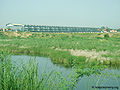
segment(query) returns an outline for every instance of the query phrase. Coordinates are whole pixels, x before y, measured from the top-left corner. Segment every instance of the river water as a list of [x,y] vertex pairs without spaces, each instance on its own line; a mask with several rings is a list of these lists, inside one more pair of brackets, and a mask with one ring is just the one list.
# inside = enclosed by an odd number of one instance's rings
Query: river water
[[[73,89],[76,90],[120,90],[120,77],[117,75],[120,75],[120,70],[114,69],[107,69],[103,71],[102,70],[103,74],[101,75],[95,75],[95,74],[88,76],[79,77],[78,83],[76,83],[76,87]],[[55,71],[60,72],[63,76],[64,78],[69,79],[68,76],[69,74],[74,75],[75,72],[74,71],[72,68],[67,68],[63,66],[55,64],[52,63],[50,58],[41,57],[35,56],[37,57],[22,55],[13,55],[12,57],[11,55],[13,65],[21,66],[22,63],[25,64],[29,63],[30,60],[37,60],[38,66],[38,71],[41,75],[44,72],[50,73],[48,72]],[[104,74],[108,73],[107,74],[107,75]],[[112,88],[113,86],[113,89]]]

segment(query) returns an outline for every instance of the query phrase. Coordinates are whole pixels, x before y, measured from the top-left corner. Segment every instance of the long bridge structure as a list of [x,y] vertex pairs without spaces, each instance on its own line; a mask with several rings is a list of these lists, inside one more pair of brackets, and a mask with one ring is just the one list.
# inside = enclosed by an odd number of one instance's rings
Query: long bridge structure
[[63,32],[100,32],[99,28],[84,27],[74,27],[60,26],[53,26],[39,25],[29,25],[17,24],[13,24],[10,23],[6,24],[7,28],[11,30],[12,31],[21,31],[36,32],[54,32],[58,33]]

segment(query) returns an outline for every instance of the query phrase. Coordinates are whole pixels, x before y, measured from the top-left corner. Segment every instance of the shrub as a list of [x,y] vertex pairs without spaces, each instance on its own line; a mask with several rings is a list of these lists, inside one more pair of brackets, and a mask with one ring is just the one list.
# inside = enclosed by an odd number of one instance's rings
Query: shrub
[[109,34],[104,34],[104,38],[109,38],[110,37]]

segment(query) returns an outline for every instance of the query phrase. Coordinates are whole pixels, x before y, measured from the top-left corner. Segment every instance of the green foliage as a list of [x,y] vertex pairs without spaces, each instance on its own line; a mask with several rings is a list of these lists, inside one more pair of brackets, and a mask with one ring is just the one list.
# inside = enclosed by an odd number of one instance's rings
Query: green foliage
[[[101,38],[100,34],[101,35],[105,36],[106,38],[109,37],[108,32],[107,34],[89,33],[39,33],[23,32],[18,33],[22,35],[24,34],[29,35],[30,34],[30,36],[28,36],[28,38],[25,37],[25,38],[19,35],[19,37],[12,36],[10,37],[5,36],[10,39],[7,40],[3,39],[0,40],[1,49],[8,49],[8,51],[10,51],[15,54],[22,53],[29,55],[34,55],[41,56],[50,57],[54,63],[62,64],[65,66],[73,66],[70,64],[72,64],[74,60],[74,56],[73,56],[70,54],[69,49],[78,50],[93,50],[93,49],[97,51],[97,52],[102,51],[112,52],[111,54],[110,55],[102,56],[107,58],[109,57],[114,59],[119,57],[119,54],[116,54],[112,53],[118,51],[120,46],[119,42],[119,38],[115,38],[118,37],[119,33],[113,34],[111,34],[111,38],[107,39]],[[1,38],[5,35],[5,34],[1,33],[0,39]],[[6,33],[6,36],[7,35],[11,34],[11,36],[13,32],[9,33]],[[81,60],[80,58],[77,63],[79,62],[80,59],[81,62],[82,58]],[[64,49],[68,50],[68,51],[64,51]],[[59,50],[60,48],[62,50]],[[57,48],[58,50],[56,50]],[[113,56],[115,57],[112,57]]]
[[[32,61],[27,64],[25,64],[25,65],[21,63],[20,67],[19,65],[13,65],[11,62],[11,60],[8,55],[7,57],[5,52],[0,52],[0,90],[24,90],[22,89],[27,90],[47,90],[47,89],[51,90],[55,89],[54,90],[66,89],[64,90],[69,89],[73,87],[75,83],[72,83],[71,81],[64,78],[63,78],[62,74],[56,71],[53,71],[49,73],[45,73],[39,74],[38,71],[37,61]],[[69,77],[71,78],[71,74]]]
[[[88,76],[94,73],[99,74],[101,70],[108,67],[108,65],[111,66],[117,65],[119,68],[120,60],[119,48],[120,46],[119,33],[115,35],[113,34],[109,39],[109,34],[103,34],[104,39],[97,33],[62,33],[58,34],[52,33],[34,33],[26,38],[27,37],[17,37],[13,36],[9,37],[1,32],[0,39],[0,50],[4,50],[6,49],[14,54],[21,54],[37,56],[41,56],[50,57],[53,63],[61,64],[67,67],[71,67],[75,70],[76,74],[73,80],[73,84],[71,84],[71,86],[75,86],[75,84],[78,80],[78,78],[83,76],[86,75]],[[1,62],[4,59],[4,63],[0,62],[0,70],[10,70],[7,72],[5,72],[5,77],[1,72],[0,74],[2,78],[3,76],[7,79],[6,81],[1,78],[0,86],[0,90],[6,85],[10,87],[12,87],[15,89],[19,87],[19,88],[23,89],[22,84],[27,89],[33,89],[29,86],[31,86],[35,88],[39,87],[40,90],[42,85],[42,89],[46,89],[51,87],[52,90],[54,86],[58,87],[60,83],[55,84],[54,80],[56,80],[56,77],[59,78],[60,82],[62,82],[61,88],[66,87],[63,89],[68,89],[67,84],[68,86],[68,81],[64,80],[62,80],[60,73],[58,74],[57,72],[51,72],[51,74],[46,75],[47,74],[40,76],[40,80],[39,82],[37,77],[35,79],[37,71],[36,64],[33,65],[29,64],[28,67],[32,67],[27,69],[27,68],[23,66],[24,70],[23,72],[21,69],[18,75],[15,74],[17,69],[17,68],[14,69],[12,73],[11,72],[11,62],[6,62],[8,59],[4,58],[3,59],[1,58]],[[103,57],[108,58],[112,58],[112,60],[102,62],[95,60],[88,62],[86,62],[87,57],[85,55],[81,56],[73,56],[70,52],[71,48],[73,50],[88,50],[90,51],[94,49],[97,52],[101,51],[105,51],[110,52],[105,55],[100,55]],[[53,77],[51,82],[51,78],[48,77],[55,74],[55,76]],[[5,57],[7,56],[5,54],[1,54],[2,56],[0,57]],[[48,86],[46,86],[45,82],[49,82]],[[33,77],[32,78],[32,73],[34,73]],[[50,83],[52,83],[52,88]],[[3,69],[3,65],[5,69]],[[44,78],[48,78],[47,80]],[[18,34],[22,34],[22,31],[21,33]],[[14,85],[16,88],[13,87]]]
[[0,39],[4,39],[9,38],[2,32],[0,32]]
[[109,34],[104,34],[104,38],[109,38],[110,37]]

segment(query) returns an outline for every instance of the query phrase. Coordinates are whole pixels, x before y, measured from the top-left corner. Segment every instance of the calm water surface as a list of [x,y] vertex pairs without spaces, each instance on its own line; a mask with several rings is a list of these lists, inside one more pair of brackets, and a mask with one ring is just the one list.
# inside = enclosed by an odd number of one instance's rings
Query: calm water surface
[[[75,90],[120,90],[120,77],[117,77],[117,75],[120,75],[120,70],[112,69],[107,69],[103,71],[102,70],[103,74],[101,75],[94,75],[94,74],[88,77],[89,76],[80,77],[78,83],[77,82]],[[26,64],[31,60],[37,60],[38,64],[38,70],[39,74],[43,74],[41,73],[46,72],[48,73],[52,71],[53,71],[57,70],[56,71],[61,73],[65,79],[66,78],[70,79],[67,77],[69,74],[74,75],[74,70],[73,72],[72,68],[66,68],[66,67],[55,64],[52,63],[50,58],[40,57],[27,56],[23,55],[15,55],[11,57],[12,59],[13,66],[14,65],[21,66],[21,63]],[[99,89],[95,88],[92,88],[92,86],[102,86],[100,87],[105,86],[114,87],[118,87],[118,89],[116,88],[103,88]],[[107,75],[104,74],[108,73],[107,74]]]

